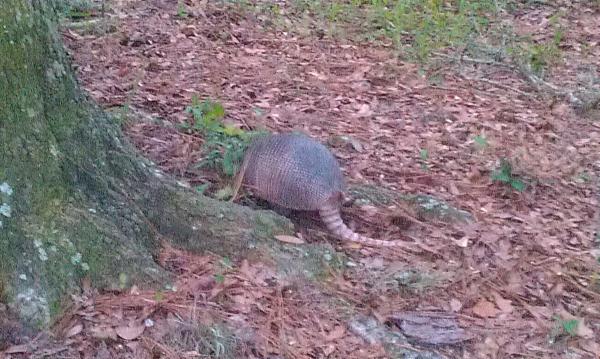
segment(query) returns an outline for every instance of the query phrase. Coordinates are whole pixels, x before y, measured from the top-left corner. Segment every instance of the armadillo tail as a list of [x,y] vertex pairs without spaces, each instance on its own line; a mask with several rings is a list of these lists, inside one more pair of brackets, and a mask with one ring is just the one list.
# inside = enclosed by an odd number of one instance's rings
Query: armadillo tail
[[391,247],[400,245],[395,241],[389,241],[373,239],[359,234],[353,231],[345,225],[340,215],[339,209],[337,206],[327,205],[320,209],[319,213],[328,230],[341,239],[351,241],[362,243],[366,245]]

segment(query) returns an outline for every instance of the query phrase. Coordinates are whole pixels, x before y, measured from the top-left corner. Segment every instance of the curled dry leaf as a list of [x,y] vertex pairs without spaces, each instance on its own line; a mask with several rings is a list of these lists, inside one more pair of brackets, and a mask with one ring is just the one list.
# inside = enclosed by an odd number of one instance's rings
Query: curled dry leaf
[[4,351],[4,354],[16,354],[27,353],[29,349],[28,345],[22,344],[20,345],[14,345],[10,347]]
[[451,298],[449,303],[450,305],[451,310],[454,312],[458,312],[462,307],[462,302],[455,298]]
[[588,339],[590,339],[594,337],[594,332],[590,327],[586,325],[584,319],[581,319],[578,323],[576,332],[577,336]]
[[339,325],[332,329],[326,336],[326,340],[330,342],[330,341],[334,341],[339,339],[346,335],[346,328],[343,326]]
[[280,241],[282,242],[294,244],[303,244],[306,242],[302,239],[294,236],[284,235],[276,235],[275,238]]
[[494,304],[482,298],[472,309],[474,314],[482,318],[496,317],[498,315],[499,311],[494,305]]
[[583,349],[594,354],[598,357],[600,357],[600,344],[595,341],[596,340],[590,339],[592,340],[587,340],[583,341],[580,345]]
[[65,335],[67,339],[78,334],[83,330],[83,325],[79,323],[80,324],[77,324],[68,330]]
[[329,344],[323,348],[323,352],[326,357],[329,357],[336,349],[335,345],[331,344]]
[[511,301],[504,298],[498,293],[496,292],[491,293],[493,294],[496,305],[502,312],[507,313],[511,313],[513,310],[512,302]]
[[114,328],[103,325],[98,325],[100,326],[95,326],[90,329],[90,334],[91,332],[92,337],[100,339],[110,339],[108,338],[115,340],[117,339],[117,335]]
[[467,247],[469,242],[469,238],[468,236],[464,236],[464,237],[458,240],[453,240],[454,244],[462,248],[466,248]]
[[133,326],[122,326],[115,328],[115,330],[118,336],[126,340],[133,340],[137,338],[144,332],[145,328],[146,327],[142,324],[143,325]]

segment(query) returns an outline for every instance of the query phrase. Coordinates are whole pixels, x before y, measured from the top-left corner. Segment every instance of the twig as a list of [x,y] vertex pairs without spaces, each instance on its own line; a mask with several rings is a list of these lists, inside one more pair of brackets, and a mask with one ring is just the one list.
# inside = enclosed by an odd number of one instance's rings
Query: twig
[[563,276],[564,280],[565,279],[574,286],[576,287],[582,292],[588,295],[589,296],[600,300],[600,293],[597,293],[587,288],[582,285],[575,279],[573,274],[569,272],[568,276]]
[[499,82],[483,78],[472,78],[464,76],[462,77],[466,79],[466,80],[484,82],[489,84],[506,90],[515,92],[521,95],[532,98],[536,96],[512,87],[503,84]]
[[556,86],[550,83],[545,81],[539,77],[535,75],[527,68],[521,66],[518,71],[524,76],[535,86],[537,90],[541,92],[543,88],[550,91],[554,96],[567,98],[567,99],[572,106],[579,108],[584,108],[584,102],[580,99],[574,95],[573,91],[569,90],[561,90]]
[[437,52],[432,53],[437,56],[450,59],[455,61],[464,62],[462,61],[481,64],[491,65],[504,66],[511,66],[503,63],[493,60],[489,60],[473,58],[467,56],[463,56],[461,55],[460,57],[454,56],[449,55]]
[[[565,98],[574,108],[585,108],[586,104],[580,98],[576,96],[572,90],[562,90],[557,86],[546,81],[537,76],[526,66],[516,66],[499,61],[473,58],[466,56],[453,56],[437,52],[433,52],[434,55],[460,62],[466,62],[504,67],[516,71],[535,87],[538,92],[551,92],[553,96]],[[532,95],[491,80],[483,79],[469,79],[486,82],[498,87],[516,92],[526,96],[531,97]]]

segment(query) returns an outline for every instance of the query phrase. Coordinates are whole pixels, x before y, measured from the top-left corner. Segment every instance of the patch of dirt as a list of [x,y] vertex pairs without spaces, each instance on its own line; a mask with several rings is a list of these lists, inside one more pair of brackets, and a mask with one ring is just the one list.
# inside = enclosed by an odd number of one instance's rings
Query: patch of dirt
[[[126,356],[139,350],[168,357],[201,355],[174,352],[152,333],[159,325],[126,339],[113,330],[121,324],[182,318],[204,321],[209,327],[216,318],[237,321],[253,335],[242,347],[243,357],[324,358],[386,358],[383,346],[370,346],[346,328],[347,322],[342,310],[328,302],[326,293],[336,293],[353,306],[382,319],[396,311],[444,311],[457,313],[477,339],[439,350],[450,357],[504,358],[513,357],[560,358],[568,351],[580,359],[600,356],[600,293],[598,261],[592,255],[597,228],[600,123],[578,116],[566,103],[541,100],[522,77],[508,70],[490,71],[483,77],[454,72],[450,66],[441,70],[442,85],[430,84],[417,65],[400,61],[389,48],[334,39],[317,39],[274,30],[256,17],[203,1],[187,1],[187,17],[178,16],[176,2],[136,0],[116,3],[107,16],[118,20],[117,32],[97,36],[64,29],[64,37],[84,88],[105,108],[140,109],[153,119],[129,122],[124,130],[140,151],[170,173],[196,184],[216,179],[190,168],[201,159],[202,138],[175,130],[188,116],[184,111],[195,93],[221,101],[227,112],[226,121],[248,128],[265,127],[273,131],[302,130],[326,143],[333,136],[347,135],[361,145],[333,147],[350,182],[378,184],[398,191],[433,195],[473,214],[478,221],[469,225],[433,223],[396,227],[392,219],[399,208],[353,210],[349,219],[360,223],[357,227],[373,237],[401,239],[411,245],[409,249],[345,248],[359,267],[326,283],[322,293],[312,285],[300,290],[257,283],[256,271],[265,270],[258,264],[241,264],[220,283],[211,282],[216,272],[213,258],[196,265],[183,253],[177,292],[164,294],[163,300],[156,300],[155,293],[135,292],[94,296],[81,302],[63,331],[82,323],[80,332],[71,336],[69,345],[85,353],[101,351]],[[591,46],[583,58],[580,42],[598,43],[599,15],[582,6],[570,8],[564,20],[569,27],[565,48],[565,61],[554,70],[550,80],[565,86],[576,83],[578,66],[598,66],[600,46]],[[512,158],[515,172],[531,179],[524,193],[516,193],[489,180],[501,157]],[[435,275],[437,283],[418,291],[393,276],[412,268]],[[541,7],[515,14],[514,22],[535,26],[553,14],[553,7]],[[556,317],[579,320],[581,332],[547,343],[557,325]],[[107,348],[97,344],[104,333],[111,339]],[[486,148],[478,148],[475,136],[486,137]]]

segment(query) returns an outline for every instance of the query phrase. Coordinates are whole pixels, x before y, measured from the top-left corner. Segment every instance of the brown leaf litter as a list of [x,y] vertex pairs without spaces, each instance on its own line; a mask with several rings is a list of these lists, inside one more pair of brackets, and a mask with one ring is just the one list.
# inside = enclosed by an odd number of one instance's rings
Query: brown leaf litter
[[[403,192],[431,194],[473,214],[477,222],[467,229],[457,225],[431,223],[409,226],[382,224],[378,210],[347,211],[372,236],[407,240],[407,250],[393,253],[371,248],[346,249],[360,267],[323,284],[327,289],[274,281],[267,265],[249,262],[221,274],[213,257],[197,257],[169,249],[164,265],[177,274],[177,291],[159,293],[139,290],[82,297],[60,332],[70,349],[108,357],[135,353],[140,356],[198,357],[197,347],[179,353],[162,331],[194,321],[210,327],[221,320],[239,323],[243,357],[267,357],[272,354],[290,358],[336,357],[385,358],[383,347],[366,345],[361,338],[347,330],[344,318],[329,301],[329,292],[381,318],[402,311],[456,313],[463,318],[461,325],[478,336],[456,348],[444,348],[445,354],[487,358],[518,356],[543,358],[560,357],[564,344],[583,358],[599,355],[598,338],[600,321],[598,264],[590,253],[598,223],[597,184],[583,177],[598,178],[599,124],[580,117],[567,106],[538,99],[524,79],[508,71],[489,72],[487,81],[478,81],[478,67],[466,75],[448,68],[443,73],[443,86],[430,85],[413,64],[400,61],[388,48],[325,38],[318,40],[274,29],[232,8],[200,1],[186,1],[189,17],[179,18],[174,4],[154,0],[114,3],[119,22],[117,32],[98,36],[65,30],[65,40],[73,56],[81,82],[94,99],[107,108],[129,108],[150,115],[142,120],[132,111],[125,132],[139,150],[165,170],[194,184],[215,181],[214,175],[191,169],[201,158],[202,138],[177,131],[176,126],[188,118],[184,111],[195,93],[221,101],[227,112],[226,120],[246,128],[265,127],[276,131],[303,130],[327,143],[336,136],[349,136],[351,145],[332,146],[350,182],[367,182]],[[563,63],[550,73],[551,82],[577,85],[577,65],[598,65],[598,46],[589,48],[590,55],[582,56],[581,38],[597,43],[598,16],[582,6],[570,8],[564,20],[569,27]],[[490,173],[501,157],[512,158],[515,173],[535,179],[522,194],[490,182]],[[568,321],[567,315],[582,319],[577,334],[551,347],[546,342],[556,322],[556,314]],[[539,20],[551,17],[553,8],[541,6],[534,11],[516,12],[512,20],[548,37],[548,28],[538,28]],[[408,273],[409,267],[432,272],[444,279],[421,290],[393,273]],[[486,137],[487,148],[477,148],[474,136]],[[361,262],[365,257],[380,261]],[[104,337],[109,344],[96,344]],[[426,160],[419,154],[426,148]]]

